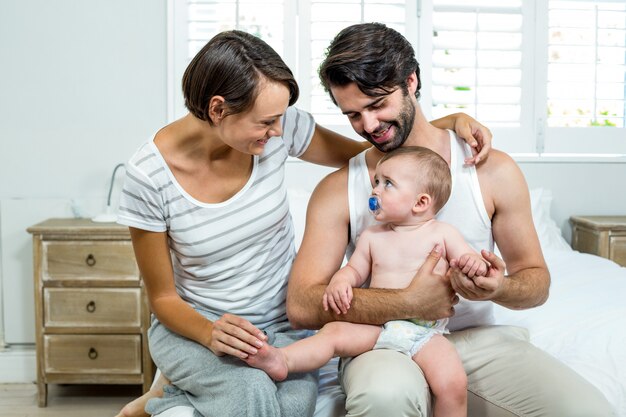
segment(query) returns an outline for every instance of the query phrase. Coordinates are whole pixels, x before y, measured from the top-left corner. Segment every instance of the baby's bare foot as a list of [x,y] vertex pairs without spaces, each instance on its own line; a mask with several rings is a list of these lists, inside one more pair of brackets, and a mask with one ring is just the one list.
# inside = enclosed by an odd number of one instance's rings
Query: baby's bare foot
[[150,417],[145,411],[145,406],[148,400],[154,397],[152,391],[148,391],[148,392],[125,405],[119,413],[114,417]]
[[266,343],[260,348],[256,354],[247,356],[249,357],[243,360],[250,366],[263,370],[275,381],[282,381],[287,378],[288,372],[288,368],[286,358],[281,350]]
[[125,405],[119,413],[114,417],[148,417],[150,416],[145,410],[146,403],[153,398],[159,398],[163,396],[163,385],[167,384],[168,382],[162,375],[153,388],[141,396]]

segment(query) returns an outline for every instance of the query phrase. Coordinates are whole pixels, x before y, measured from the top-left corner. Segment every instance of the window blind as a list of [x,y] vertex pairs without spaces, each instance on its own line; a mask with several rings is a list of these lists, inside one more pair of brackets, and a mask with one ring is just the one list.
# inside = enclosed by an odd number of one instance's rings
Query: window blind
[[284,52],[284,0],[276,0],[260,2],[252,0],[197,0],[188,2],[187,8],[188,48],[188,56],[189,60],[214,36],[221,31],[235,29],[245,31],[261,38],[271,46],[282,56]]
[[551,1],[549,3],[548,77],[547,84],[548,112],[547,119],[550,127],[624,126],[625,115],[626,79],[626,4],[621,2],[573,1]]
[[379,22],[393,28],[401,33],[406,34],[407,18],[408,18],[406,1],[374,0],[310,0],[310,57],[308,61],[308,67],[304,70],[302,79],[310,82],[310,110],[315,116],[317,122],[323,125],[346,125],[346,119],[332,102],[322,87],[318,75],[318,70],[328,46],[333,38],[344,28],[353,24],[367,22]]
[[432,116],[436,118],[452,113],[461,111],[473,116],[492,127],[515,127],[520,126],[522,69],[522,7],[521,0],[485,0],[471,3],[461,0],[433,0],[432,75]]

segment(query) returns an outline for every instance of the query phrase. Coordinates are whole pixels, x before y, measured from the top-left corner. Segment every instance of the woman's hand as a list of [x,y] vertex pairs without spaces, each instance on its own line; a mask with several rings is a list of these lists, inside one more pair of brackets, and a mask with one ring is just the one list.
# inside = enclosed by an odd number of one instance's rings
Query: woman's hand
[[472,149],[473,157],[465,159],[465,164],[477,164],[482,160],[486,159],[491,148],[492,140],[492,134],[488,128],[480,123],[478,121],[464,113],[456,113],[451,116],[455,116],[454,129],[458,136],[464,139],[469,144]]
[[265,334],[248,321],[238,316],[227,313],[212,323],[211,338],[208,347],[215,355],[220,356],[227,354],[243,359],[249,356],[257,353],[258,349],[262,347],[267,338]]
[[457,135],[468,143],[472,149],[473,157],[465,159],[465,164],[477,164],[481,161],[487,159],[489,153],[491,149],[492,141],[492,134],[489,129],[470,116],[464,113],[455,113],[439,119],[431,121],[431,124],[442,129],[453,129]]

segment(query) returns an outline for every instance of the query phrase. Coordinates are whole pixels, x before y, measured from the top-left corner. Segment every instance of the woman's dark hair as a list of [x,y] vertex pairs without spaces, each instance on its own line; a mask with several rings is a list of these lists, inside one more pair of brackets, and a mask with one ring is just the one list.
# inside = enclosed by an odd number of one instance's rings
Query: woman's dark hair
[[335,104],[335,100],[330,90],[331,86],[344,86],[354,82],[363,93],[369,96],[376,96],[393,92],[398,88],[407,89],[406,79],[415,71],[418,83],[415,95],[419,99],[421,84],[419,66],[412,46],[405,37],[396,31],[380,23],[365,23],[350,26],[344,29],[333,39],[326,52],[326,56],[319,69],[319,75],[323,86]]
[[259,93],[259,84],[263,77],[271,81],[284,84],[290,91],[289,105],[294,105],[299,95],[299,89],[291,71],[278,54],[264,41],[243,31],[233,30],[219,33],[208,42],[196,55],[185,70],[182,81],[182,88],[187,109],[197,118],[213,123],[208,114],[209,101],[214,96],[219,95],[225,99],[226,115],[241,113],[251,108]]

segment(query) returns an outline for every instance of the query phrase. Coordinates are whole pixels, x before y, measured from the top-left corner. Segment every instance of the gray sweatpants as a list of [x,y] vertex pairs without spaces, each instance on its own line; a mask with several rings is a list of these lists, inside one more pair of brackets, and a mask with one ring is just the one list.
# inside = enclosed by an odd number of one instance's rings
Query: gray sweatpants
[[[165,387],[163,398],[150,399],[146,407],[147,413],[156,414],[175,406],[191,406],[196,410],[194,416],[213,417],[292,417],[313,416],[317,394],[317,372],[292,374],[284,381],[276,383],[263,371],[250,367],[240,359],[227,355],[219,357],[206,348],[169,330],[153,317],[151,327],[148,332],[150,352],[155,364],[173,384]],[[281,347],[307,336],[307,331],[294,331],[286,320],[263,329],[269,337],[268,341],[272,346]],[[198,311],[212,321],[219,319],[210,313]]]

